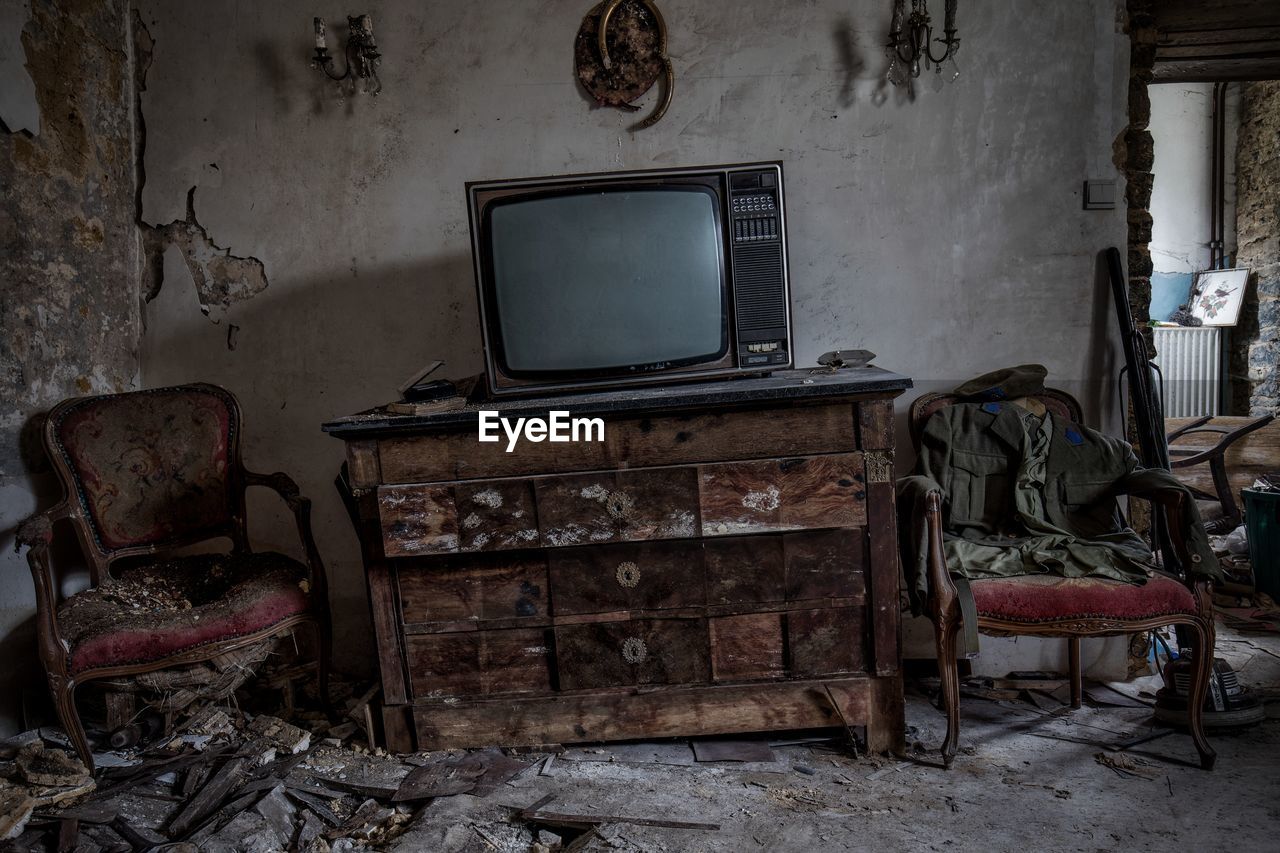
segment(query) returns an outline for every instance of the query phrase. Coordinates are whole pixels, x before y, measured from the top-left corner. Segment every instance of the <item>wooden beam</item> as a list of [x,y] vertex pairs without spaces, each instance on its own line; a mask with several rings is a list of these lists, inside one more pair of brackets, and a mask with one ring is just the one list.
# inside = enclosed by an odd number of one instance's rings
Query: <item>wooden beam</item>
[[1280,80],[1280,59],[1261,60],[1249,59],[1243,60],[1219,59],[1212,60],[1157,62],[1154,68],[1154,82],[1160,83]]
[[1273,0],[1216,0],[1209,2],[1202,0],[1164,0],[1153,8],[1157,29],[1163,31],[1211,30],[1253,27],[1280,26],[1280,5]]

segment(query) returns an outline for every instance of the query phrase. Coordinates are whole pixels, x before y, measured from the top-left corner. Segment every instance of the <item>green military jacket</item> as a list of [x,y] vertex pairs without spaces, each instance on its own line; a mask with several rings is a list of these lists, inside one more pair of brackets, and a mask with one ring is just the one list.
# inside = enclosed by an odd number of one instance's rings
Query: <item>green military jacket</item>
[[[914,609],[919,610],[927,590],[927,533],[924,514],[924,496],[934,489],[944,494],[943,524],[948,556],[993,552],[993,547],[1022,550],[1013,560],[948,559],[948,568],[956,575],[981,576],[1053,572],[1067,576],[1098,576],[1143,583],[1152,553],[1143,540],[1124,525],[1115,500],[1119,495],[1150,496],[1162,490],[1177,490],[1187,495],[1179,526],[1191,554],[1190,572],[1216,577],[1221,573],[1188,490],[1167,471],[1142,469],[1128,443],[1052,415],[1046,426],[1052,428],[1046,451],[1041,437],[1038,459],[1027,460],[1033,440],[1026,424],[1027,413],[1015,404],[995,402],[956,404],[937,411],[926,424],[915,470],[898,483],[904,569]],[[1028,460],[1039,466],[1036,483],[1028,484]],[[1035,501],[1023,501],[1028,487],[1036,488]],[[965,570],[965,563],[981,568],[980,574]]]

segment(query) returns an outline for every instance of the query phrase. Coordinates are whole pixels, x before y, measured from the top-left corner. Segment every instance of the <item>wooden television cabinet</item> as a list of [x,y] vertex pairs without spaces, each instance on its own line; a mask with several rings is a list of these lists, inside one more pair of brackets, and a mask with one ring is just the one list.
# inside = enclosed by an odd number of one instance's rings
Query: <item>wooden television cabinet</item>
[[899,633],[899,574],[895,533],[893,402],[911,380],[873,367],[834,372],[795,370],[764,377],[484,403],[509,418],[561,410],[606,421],[603,442],[485,444],[477,441],[477,406],[423,416],[401,416],[375,411],[331,421],[323,429],[347,442],[347,501],[361,540],[384,692],[387,746],[397,751],[497,745],[511,746],[842,726],[865,727],[867,747],[877,751],[901,746],[904,728]]

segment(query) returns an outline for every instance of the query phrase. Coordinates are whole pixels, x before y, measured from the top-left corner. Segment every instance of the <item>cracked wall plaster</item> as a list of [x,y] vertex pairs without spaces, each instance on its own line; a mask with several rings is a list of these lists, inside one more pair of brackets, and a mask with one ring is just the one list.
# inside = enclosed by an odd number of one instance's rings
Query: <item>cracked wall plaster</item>
[[196,218],[195,203],[196,186],[188,190],[186,218],[160,226],[143,225],[144,261],[143,278],[148,284],[147,301],[153,300],[164,283],[163,254],[169,245],[177,246],[182,255],[198,295],[200,310],[217,322],[232,304],[249,299],[266,289],[268,284],[263,262],[257,258],[233,256],[228,249],[217,246]]
[[[230,305],[253,297],[268,287],[264,264],[258,258],[233,256],[228,248],[218,246],[197,218],[195,200],[197,185],[186,190],[185,216],[162,225],[145,222],[143,211],[146,170],[146,123],[142,97],[147,87],[147,76],[153,61],[156,44],[138,9],[133,10],[133,68],[136,97],[136,125],[138,129],[136,213],[142,247],[141,278],[147,303],[154,300],[164,285],[164,253],[169,246],[176,246],[181,253],[197,294],[201,312],[218,323]],[[203,171],[212,179],[201,182],[207,186],[220,185],[220,171],[215,163],[209,163]]]
[[30,18],[29,3],[24,0],[0,0],[0,122],[7,131],[13,133],[25,131],[30,135],[39,135],[39,111],[34,82],[27,71],[21,37],[25,24]]
[[21,59],[10,57],[14,4],[5,0],[3,24],[5,89],[15,84],[14,67],[31,83],[39,121],[4,117],[6,125],[28,124],[28,131],[0,134],[0,634],[0,643],[12,659],[0,677],[0,735],[15,731],[23,687],[42,685],[33,632],[34,595],[25,557],[14,552],[11,532],[30,512],[50,506],[59,496],[40,443],[41,415],[64,397],[129,390],[137,385],[141,328],[137,243],[128,6],[114,0],[30,0],[21,24]]
[[69,395],[125,390],[135,382],[140,331],[134,217],[134,166],[127,21],[124,4],[99,0],[60,2],[34,0],[21,39],[41,113],[40,134],[6,134],[0,138],[0,260],[0,281],[4,281],[4,300],[0,315],[0,379],[5,387],[0,412],[0,476],[16,476],[43,465],[38,448],[22,438],[27,419]]

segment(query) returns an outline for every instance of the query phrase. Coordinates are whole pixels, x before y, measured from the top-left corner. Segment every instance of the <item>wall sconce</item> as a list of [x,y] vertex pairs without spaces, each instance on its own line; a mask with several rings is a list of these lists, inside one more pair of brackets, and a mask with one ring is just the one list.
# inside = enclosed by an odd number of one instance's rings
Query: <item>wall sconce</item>
[[342,81],[352,79],[351,91],[356,92],[356,78],[364,80],[364,92],[377,96],[382,87],[376,68],[380,65],[380,56],[373,36],[371,16],[366,14],[347,18],[349,30],[345,50],[346,68],[340,76],[334,72],[334,59],[329,54],[326,44],[326,33],[324,20],[319,17],[314,17],[315,53],[310,67],[321,69],[331,79],[339,82],[339,92],[343,92]]
[[[894,85],[911,84],[911,80],[920,76],[922,64],[926,69],[932,62],[936,75],[934,87],[937,91],[943,86],[942,64],[950,58],[953,71],[949,79],[953,80],[960,75],[954,59],[960,42],[956,35],[955,17],[958,0],[945,0],[944,38],[933,40],[931,21],[926,0],[911,0],[911,14],[907,16],[905,0],[894,0],[890,40],[887,46],[890,62],[886,77]],[[934,40],[945,48],[941,56],[934,56],[931,45]]]

